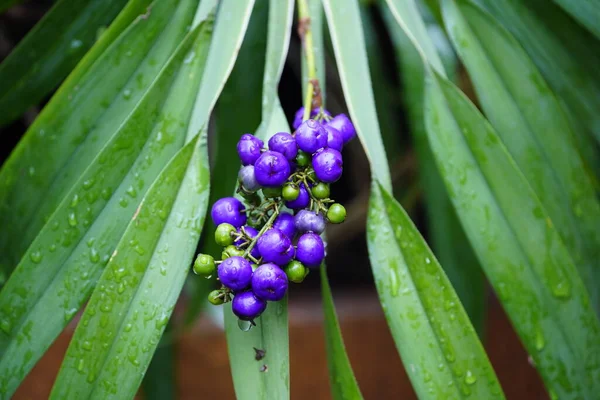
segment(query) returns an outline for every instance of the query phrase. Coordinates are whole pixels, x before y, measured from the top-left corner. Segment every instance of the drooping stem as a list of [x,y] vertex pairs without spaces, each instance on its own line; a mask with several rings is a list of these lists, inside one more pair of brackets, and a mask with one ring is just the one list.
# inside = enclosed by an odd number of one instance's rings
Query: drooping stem
[[304,110],[303,121],[308,119],[313,108],[320,108],[322,105],[321,91],[318,78],[317,77],[311,25],[310,12],[307,0],[298,0],[298,14],[299,18],[298,27],[298,33],[302,43],[308,71],[308,80],[306,93],[304,103]]

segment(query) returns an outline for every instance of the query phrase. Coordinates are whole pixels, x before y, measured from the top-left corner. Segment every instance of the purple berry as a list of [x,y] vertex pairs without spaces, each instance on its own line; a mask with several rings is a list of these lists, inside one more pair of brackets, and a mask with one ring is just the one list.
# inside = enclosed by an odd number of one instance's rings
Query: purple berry
[[232,311],[239,319],[249,321],[256,318],[265,311],[267,305],[266,301],[259,299],[250,291],[240,293],[236,294],[232,302]]
[[320,234],[325,230],[325,219],[321,214],[317,214],[311,211],[305,210],[301,210],[295,217],[295,225],[296,229],[300,232],[312,232]]
[[[293,123],[293,129],[295,130],[301,125],[303,121],[304,111],[304,107],[301,107],[295,114],[294,120]],[[315,108],[311,111],[310,118],[312,118],[316,117],[319,113],[319,108]],[[332,116],[331,115],[327,110],[324,110],[324,114],[328,116]]]
[[243,204],[235,198],[231,197],[227,197],[218,200],[212,207],[211,212],[211,216],[214,224],[218,226],[222,223],[228,223],[237,228],[245,224],[247,219],[246,214],[242,211],[244,208]]
[[328,125],[329,125],[337,129],[341,132],[343,136],[343,140],[344,144],[348,143],[351,140],[356,136],[356,131],[354,126],[350,120],[347,115],[342,113],[343,114],[339,114],[329,121]]
[[323,149],[315,154],[312,159],[312,163],[317,179],[326,183],[332,183],[336,181],[341,177],[343,169],[343,162],[341,153],[339,151],[332,149]]
[[239,256],[235,256],[225,259],[218,267],[218,276],[223,285],[234,291],[242,290],[249,286],[251,281],[253,271],[250,262],[244,258]]
[[279,229],[281,231],[290,239],[294,238],[296,232],[294,216],[286,212],[282,212],[275,220],[273,224],[273,228]]
[[[252,239],[254,239],[258,234],[258,232],[254,227],[246,225],[243,228],[247,235],[248,236]],[[250,253],[254,258],[258,258],[260,257],[260,253],[258,250],[257,246],[254,246]],[[234,244],[237,248],[238,247],[244,242],[244,239],[239,239],[235,241],[234,240]],[[241,233],[241,228],[237,231]]]
[[316,152],[318,150],[327,146],[327,132],[319,122],[309,119],[301,124],[296,131],[295,136],[296,141],[299,148],[304,151],[311,154]]
[[284,155],[288,161],[294,161],[296,157],[298,149],[296,142],[294,138],[291,134],[284,132],[279,132],[274,135],[269,139],[268,143],[269,149],[273,151],[278,152]]
[[254,164],[261,154],[261,150],[264,145],[263,141],[257,138],[251,134],[243,134],[237,144],[237,151],[241,161],[243,165],[247,165]]
[[299,196],[295,200],[291,201],[286,201],[285,204],[287,208],[294,209],[302,209],[307,207],[310,203],[310,195],[308,191],[302,182],[299,187]]
[[335,128],[329,125],[324,125],[324,128],[327,132],[327,147],[340,151],[342,150],[344,143],[343,136],[341,132]]
[[251,282],[252,291],[256,297],[264,300],[273,301],[280,301],[284,296],[288,287],[288,278],[284,271],[276,265],[271,263],[260,265],[254,272]]
[[255,170],[253,165],[246,165],[240,169],[238,175],[238,179],[241,184],[246,190],[250,192],[254,192],[261,188],[256,179],[255,174]]
[[281,185],[289,178],[291,170],[289,162],[284,155],[278,152],[270,151],[265,151],[256,161],[254,166],[255,168],[255,176],[257,181],[261,186],[268,187],[277,187]]
[[298,240],[296,254],[296,259],[308,267],[316,267],[320,265],[324,258],[325,254],[324,243],[318,234],[312,233],[304,233]]
[[289,237],[285,235],[282,231],[273,228],[268,230],[259,238],[257,243],[258,249],[264,261],[274,263],[278,265],[285,265],[294,257],[294,247]]

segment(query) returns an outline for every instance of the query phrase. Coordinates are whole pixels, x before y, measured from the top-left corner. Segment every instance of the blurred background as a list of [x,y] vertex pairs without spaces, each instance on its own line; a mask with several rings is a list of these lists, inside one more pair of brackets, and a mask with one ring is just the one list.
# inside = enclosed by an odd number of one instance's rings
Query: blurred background
[[[375,1],[361,1],[362,17],[379,120],[395,188],[395,195],[408,212],[441,261],[482,338],[508,399],[544,399],[548,397],[528,357],[480,270],[448,201],[427,149],[419,122],[419,62],[403,38],[390,36],[386,27],[389,16]],[[415,398],[386,324],[374,286],[367,253],[365,231],[369,186],[369,167],[359,142],[354,140],[344,151],[344,177],[332,187],[332,196],[349,210],[347,222],[328,229],[328,272],[346,345],[359,384],[366,399]],[[151,367],[150,372],[173,375],[172,386],[155,386],[152,381],[144,382],[139,398],[165,399],[176,392],[176,398],[193,399],[207,396],[223,399],[235,398],[229,368],[225,338],[220,326],[219,308],[206,309],[205,292],[209,284],[191,276],[175,316]],[[221,197],[232,190],[239,165],[235,152],[235,143],[241,134],[254,131],[261,121],[262,54],[266,45],[267,1],[257,0],[239,58],[215,110],[210,131],[211,164],[223,179],[213,182],[213,198]],[[329,399],[330,395],[323,333],[319,275],[313,272],[303,284],[293,286],[290,291],[291,394],[294,399]],[[48,0],[31,0],[9,9],[0,16],[0,59],[4,59],[28,31],[42,18],[53,2]],[[60,337],[23,384],[14,399],[41,399],[47,397],[76,324],[76,319]],[[290,124],[302,101],[301,43],[294,33],[280,86],[280,98]],[[0,161],[4,161],[49,98],[48,95],[18,119],[0,128]],[[326,32],[326,108],[333,114],[346,111],[332,49]],[[458,64],[435,18],[429,15],[430,31],[460,87],[475,101],[467,76]],[[208,241],[201,240],[202,251],[218,254]],[[211,237],[213,227],[206,225],[203,237]]]

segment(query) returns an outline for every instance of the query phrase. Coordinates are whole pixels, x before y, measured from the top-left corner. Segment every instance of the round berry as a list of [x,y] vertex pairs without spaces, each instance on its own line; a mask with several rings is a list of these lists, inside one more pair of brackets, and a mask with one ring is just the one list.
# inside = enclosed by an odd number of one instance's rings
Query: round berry
[[249,321],[254,319],[264,312],[267,306],[266,301],[259,299],[250,291],[247,291],[236,294],[232,302],[232,311],[239,319]]
[[289,201],[293,201],[297,199],[300,193],[300,189],[296,185],[292,184],[287,184],[283,187],[282,192],[282,196],[284,200]]
[[224,303],[224,294],[219,290],[214,290],[209,293],[208,298],[209,302],[214,305],[220,305]]
[[292,201],[287,201],[285,204],[288,208],[293,209],[302,209],[307,207],[310,203],[310,196],[304,184],[302,182],[299,187],[299,194],[297,198]]
[[213,275],[216,269],[214,259],[212,256],[204,254],[199,254],[196,259],[193,266],[193,270],[195,274],[205,277],[209,277]]
[[322,233],[325,229],[325,220],[321,214],[317,214],[311,211],[305,210],[301,210],[295,217],[295,226],[298,232],[313,232],[318,234]]
[[211,212],[211,216],[214,224],[218,226],[222,223],[228,223],[237,228],[245,224],[247,219],[246,215],[243,211],[245,206],[237,199],[232,197],[228,197],[217,200],[212,207]]
[[253,165],[246,165],[240,169],[238,175],[238,179],[241,185],[246,191],[251,193],[256,191],[261,188],[256,179],[255,174],[255,170]]
[[217,226],[215,233],[215,241],[218,245],[223,247],[231,245],[234,241],[232,234],[236,232],[236,228],[232,225],[228,223],[222,223]]
[[291,281],[295,283],[299,283],[303,282],[309,271],[302,263],[296,260],[289,262],[284,269],[289,281]]
[[[242,228],[244,233],[245,231],[245,236],[250,239],[254,239],[258,234],[258,231],[254,227],[246,225],[238,230],[238,232],[242,233]],[[254,258],[259,258],[260,254],[257,247],[255,246],[254,246],[250,253]],[[241,238],[234,242],[234,245],[238,247],[242,245],[243,243],[247,241],[247,239]]]
[[249,261],[242,257],[238,256],[235,256],[228,258],[221,263],[218,268],[218,276],[223,285],[234,291],[242,290],[249,286],[250,284],[253,271]]
[[296,131],[295,136],[296,141],[299,148],[304,151],[311,154],[316,152],[318,150],[327,146],[327,133],[321,124],[315,120],[309,119],[301,124]]
[[296,164],[300,167],[304,167],[308,166],[311,160],[311,156],[305,152],[303,151],[298,151],[298,153],[296,157]]
[[265,198],[274,198],[281,197],[282,193],[282,187],[280,186],[276,186],[278,187],[264,188],[263,187],[262,192]]
[[295,224],[295,220],[294,216],[286,212],[282,212],[276,218],[273,224],[273,228],[277,229],[284,233],[290,239],[294,238],[296,231]]
[[285,265],[294,257],[294,247],[289,237],[284,234],[283,232],[275,228],[273,228],[266,231],[258,240],[257,245],[264,262],[271,262],[280,265]]
[[288,287],[288,278],[284,271],[276,265],[271,263],[260,265],[254,272],[251,282],[252,291],[256,297],[264,300],[273,301],[279,301],[284,297]]
[[[301,107],[295,114],[294,120],[293,123],[293,128],[296,129],[302,124],[303,117],[304,113],[304,107]],[[310,118],[314,118],[315,117],[319,114],[320,110],[319,108],[313,108],[313,109],[310,114]],[[329,117],[332,115],[327,110],[323,110],[323,114]]]
[[340,151],[342,150],[344,143],[344,138],[341,132],[337,129],[328,124],[323,126],[327,133],[327,147]]
[[328,211],[327,214],[327,219],[332,223],[336,224],[344,222],[344,221],[346,217],[346,210],[344,206],[338,203],[335,203],[330,206]]
[[234,245],[233,245],[226,246],[221,255],[223,260],[224,260],[231,257],[238,256],[243,256],[245,251],[244,250],[239,248]]
[[311,191],[313,195],[316,199],[320,199],[320,200],[328,198],[330,195],[330,189],[329,185],[323,182],[320,182],[312,188]]
[[237,151],[241,161],[243,165],[247,165],[254,164],[261,154],[261,150],[264,145],[263,141],[251,134],[243,134],[237,144]]
[[332,149],[323,149],[315,154],[313,157],[312,162],[316,177],[323,182],[332,183],[338,180],[342,176],[343,166],[342,156],[339,151]]
[[254,165],[255,167],[255,176],[257,181],[261,186],[268,187],[276,187],[281,185],[289,178],[291,170],[290,165],[288,161],[283,154],[273,151],[266,151],[257,159]]
[[269,139],[268,144],[269,149],[273,151],[278,152],[284,155],[288,161],[294,161],[296,157],[298,150],[297,146],[296,141],[292,135],[288,133],[284,132],[279,132],[274,135]]
[[336,129],[342,133],[343,137],[343,143],[346,144],[356,136],[356,131],[354,126],[350,120],[347,115],[342,113],[336,116],[328,122],[328,125]]
[[296,259],[308,267],[316,267],[320,265],[324,258],[325,254],[324,243],[318,234],[312,233],[304,233],[298,240],[296,254]]

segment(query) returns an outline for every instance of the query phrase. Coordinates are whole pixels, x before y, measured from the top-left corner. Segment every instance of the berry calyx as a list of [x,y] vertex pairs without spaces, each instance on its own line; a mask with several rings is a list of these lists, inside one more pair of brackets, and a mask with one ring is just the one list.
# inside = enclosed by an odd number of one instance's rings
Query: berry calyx
[[250,285],[253,272],[250,262],[241,256],[234,256],[229,258],[228,258],[221,263],[218,268],[218,276],[223,285],[234,291],[239,291],[244,289]]
[[323,182],[320,182],[312,188],[311,191],[314,197],[321,200],[329,198],[330,194],[330,189],[329,185]]
[[267,305],[266,301],[258,298],[250,291],[247,291],[236,294],[232,302],[232,311],[240,320],[250,321],[256,318],[265,311]]
[[309,271],[302,263],[296,260],[289,262],[284,269],[289,281],[296,283],[300,283],[303,282]]
[[300,194],[300,190],[297,185],[291,184],[287,184],[283,187],[282,192],[282,196],[284,200],[289,201],[293,201],[297,199]]
[[203,276],[204,277],[208,277],[212,276],[215,272],[216,268],[214,260],[212,256],[205,254],[199,254],[196,259],[193,266],[193,272],[197,275]]
[[344,206],[338,203],[335,203],[330,206],[328,211],[327,214],[327,218],[331,223],[338,224],[344,222],[344,221],[346,217],[346,210]]
[[225,301],[223,292],[220,290],[214,290],[209,293],[208,298],[209,302],[214,305],[220,305],[224,303]]
[[222,223],[217,226],[215,233],[215,242],[219,245],[225,247],[230,245],[234,243],[233,233],[235,233],[237,229],[232,225],[228,223]]
[[255,271],[252,276],[251,285],[252,291],[256,297],[265,300],[272,301],[276,301],[280,300],[284,297],[288,287],[288,278],[284,271],[277,265],[270,263],[260,265]]

